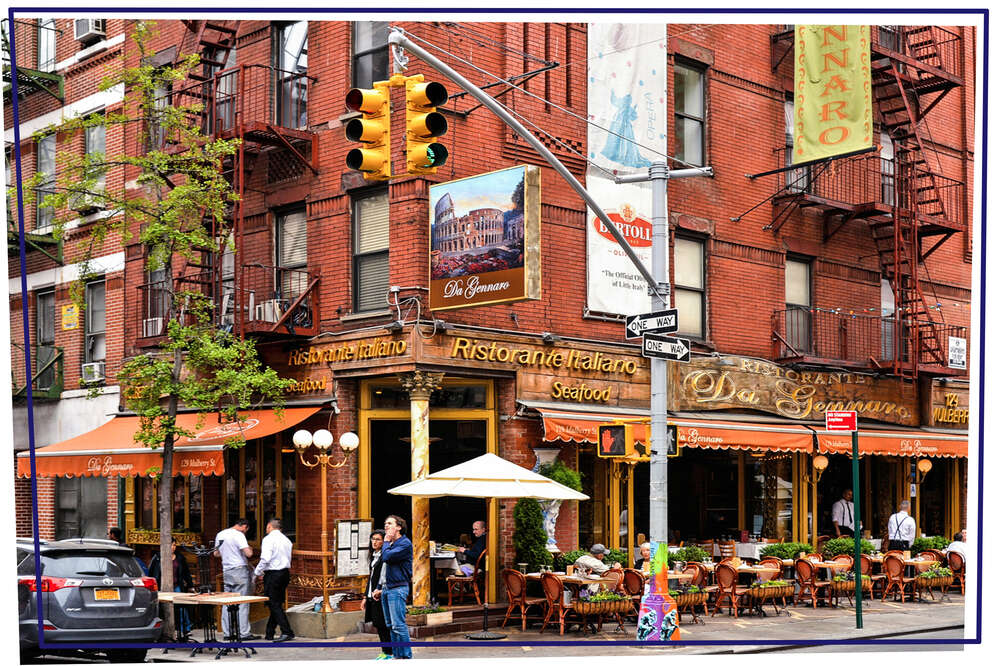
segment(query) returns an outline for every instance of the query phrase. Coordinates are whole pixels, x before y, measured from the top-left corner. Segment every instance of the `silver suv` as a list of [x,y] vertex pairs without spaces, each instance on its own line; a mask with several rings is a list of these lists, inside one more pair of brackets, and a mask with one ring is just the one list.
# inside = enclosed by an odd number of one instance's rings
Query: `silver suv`
[[[159,616],[156,580],[144,575],[131,549],[105,539],[68,539],[40,543],[42,618],[46,649],[51,651],[53,643],[153,643],[160,638],[162,622]],[[22,658],[39,654],[35,551],[32,539],[17,539],[19,634]],[[106,649],[93,648],[86,651],[104,653],[111,662],[142,662],[147,649],[114,647]]]

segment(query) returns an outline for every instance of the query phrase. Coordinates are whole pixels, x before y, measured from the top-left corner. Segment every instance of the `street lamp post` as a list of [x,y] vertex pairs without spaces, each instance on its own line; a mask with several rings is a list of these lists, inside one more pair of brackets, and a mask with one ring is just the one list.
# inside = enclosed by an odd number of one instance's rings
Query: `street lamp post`
[[[333,435],[329,430],[321,429],[314,433],[304,430],[297,430],[293,436],[293,443],[298,453],[301,463],[308,468],[320,467],[321,473],[321,534],[322,588],[323,600],[321,612],[326,613],[332,612],[329,600],[328,567],[328,556],[327,507],[327,470],[343,467],[348,461],[352,452],[359,446],[360,439],[354,432],[344,432],[338,442],[344,453],[344,458],[340,462],[332,463],[332,456],[328,452],[333,442]],[[306,459],[307,448],[314,445],[318,448],[319,453],[313,453],[310,461]]]

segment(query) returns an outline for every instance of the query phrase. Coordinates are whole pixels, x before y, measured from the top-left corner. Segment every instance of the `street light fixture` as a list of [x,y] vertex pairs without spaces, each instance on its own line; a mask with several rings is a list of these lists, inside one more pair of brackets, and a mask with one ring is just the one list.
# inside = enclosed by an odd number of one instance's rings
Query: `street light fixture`
[[918,461],[916,465],[917,471],[917,484],[922,484],[925,479],[927,474],[932,469],[932,461],[926,458],[923,458]]
[[823,473],[827,468],[829,464],[829,459],[824,455],[820,454],[812,457],[812,466],[815,472],[815,480],[812,479],[807,475],[805,479],[808,483],[818,484],[819,481]]
[[[323,600],[321,612],[326,613],[333,612],[329,602],[328,560],[327,505],[327,469],[337,469],[347,464],[353,451],[358,448],[360,441],[358,435],[352,432],[344,432],[339,439],[339,445],[344,452],[344,458],[339,462],[333,462],[332,457],[328,452],[333,444],[334,436],[328,429],[321,429],[312,434],[306,430],[299,430],[294,433],[292,439],[302,464],[308,468],[320,467],[321,473],[321,534],[322,586]],[[306,453],[311,446],[315,446],[320,453],[313,453],[311,459],[307,460]]]

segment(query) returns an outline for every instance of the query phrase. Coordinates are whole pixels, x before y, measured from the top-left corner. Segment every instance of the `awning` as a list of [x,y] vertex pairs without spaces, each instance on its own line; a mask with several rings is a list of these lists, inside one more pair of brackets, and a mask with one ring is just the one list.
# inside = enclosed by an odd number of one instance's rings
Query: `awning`
[[[78,476],[149,476],[151,468],[158,468],[162,463],[160,450],[152,450],[135,441],[134,436],[139,428],[139,418],[135,416],[117,416],[107,423],[82,435],[35,450],[37,477]],[[242,423],[219,423],[216,415],[203,415],[199,427],[199,414],[185,413],[177,415],[178,425],[196,434],[176,442],[173,459],[173,475],[221,475],[224,471],[224,452],[226,440],[241,436],[244,440],[261,438],[292,427],[319,411],[320,406],[285,408],[280,418],[270,409],[241,412],[246,420]],[[18,477],[30,477],[29,451],[18,453]]]
[[[964,435],[955,435],[917,430],[882,431],[866,430],[859,430],[858,437],[859,454],[923,457],[968,457],[968,437]],[[850,433],[817,430],[818,449],[822,453],[829,453],[850,455],[852,451],[851,437]]]
[[[678,437],[681,446],[717,449],[732,449],[797,451],[809,453],[813,450],[812,431],[802,425],[792,425],[746,422],[724,420],[668,418],[668,422],[678,425]],[[642,417],[632,413],[566,411],[532,406],[542,415],[545,441],[557,441],[587,443],[598,443],[598,426],[618,419],[630,422]],[[636,439],[645,445],[648,437],[648,426],[635,422],[633,432]]]

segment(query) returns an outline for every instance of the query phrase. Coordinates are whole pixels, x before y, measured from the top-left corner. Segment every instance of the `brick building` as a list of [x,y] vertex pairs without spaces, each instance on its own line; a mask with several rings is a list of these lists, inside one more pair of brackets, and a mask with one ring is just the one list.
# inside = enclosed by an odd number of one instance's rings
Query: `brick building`
[[[213,267],[205,287],[217,301],[217,323],[256,339],[259,352],[280,374],[300,380],[288,401],[296,415],[239,450],[213,451],[221,475],[184,475],[177,486],[175,528],[199,543],[246,513],[254,544],[266,517],[280,514],[300,551],[319,551],[319,474],[299,464],[290,433],[299,428],[358,433],[361,447],[328,476],[330,520],[410,515],[410,500],[384,492],[410,479],[412,381],[432,373],[429,402],[430,471],[491,451],[529,468],[554,455],[581,473],[590,500],[561,507],[553,540],[562,552],[597,542],[628,549],[648,535],[648,463],[626,464],[596,456],[596,426],[603,421],[649,415],[649,368],[636,343],[625,338],[622,314],[588,307],[587,228],[597,220],[561,178],[519,136],[467,95],[455,94],[439,110],[447,117],[449,161],[435,174],[373,183],[345,167],[346,91],[388,78],[387,24],[378,22],[160,21],[153,51],[161,64],[198,51],[204,66],[170,91],[172,101],[207,100],[198,122],[215,135],[243,139],[239,154],[226,166],[242,199],[233,209],[236,251]],[[873,108],[879,151],[767,175],[788,163],[790,134],[793,27],[772,25],[668,25],[660,45],[670,93],[663,97],[668,154],[715,171],[712,177],[669,181],[671,280],[683,336],[692,339],[692,363],[672,365],[671,419],[678,424],[682,455],[670,464],[670,523],[682,540],[760,537],[808,540],[831,531],[829,509],[851,477],[843,439],[822,430],[826,406],[856,409],[869,436],[862,438],[863,527],[878,539],[898,499],[915,495],[917,524],[927,534],[949,534],[965,524],[968,372],[949,365],[949,338],[970,342],[976,33],[971,27],[871,26]],[[432,185],[521,165],[539,166],[540,299],[429,311]],[[532,130],[579,180],[585,179],[588,153],[588,25],[584,23],[446,23],[402,24],[409,31],[532,94],[495,86],[490,92],[541,129]],[[60,390],[35,383],[35,415],[37,447],[93,432],[118,409],[116,386],[104,380],[105,404],[83,403],[77,389],[94,326],[65,326],[69,269],[86,238],[88,211],[57,243],[29,209],[28,308],[36,334],[44,331],[37,317],[53,317],[54,338],[33,341],[34,357],[59,349]],[[43,27],[26,19],[12,31],[28,89],[19,101],[24,178],[38,169],[41,147],[29,137],[55,113],[112,110],[122,97],[95,92],[100,65],[123,53],[133,63],[128,21],[108,19],[96,44],[75,38],[73,20],[56,20],[55,69],[31,59],[48,54]],[[156,285],[205,272],[188,266],[173,276],[149,275],[138,247],[107,238],[104,250],[104,377],[112,377],[119,362],[163,341]],[[134,544],[151,543],[156,517],[153,480],[140,476],[66,478],[67,454],[50,456],[51,475],[38,479],[41,536],[82,528],[89,483],[106,490],[106,524],[122,524]],[[430,501],[429,538],[456,543],[480,517],[490,522],[490,571],[513,561],[513,502],[440,497]],[[20,344],[20,282],[11,262],[11,327]],[[484,86],[495,82],[466,63],[444,57],[465,76]],[[406,73],[444,79],[412,56]],[[292,567],[315,574],[319,561],[303,553]],[[403,113],[392,115],[394,147],[404,136]],[[30,532],[30,517],[18,511],[19,535]],[[452,203],[457,219],[481,208]],[[393,109],[405,107],[402,89],[392,89]],[[120,176],[108,173],[107,187],[126,187]],[[926,476],[915,467],[925,457],[933,463]],[[641,225],[624,208],[617,220]],[[16,449],[28,446],[19,424]],[[394,148],[395,174],[405,162]]]

